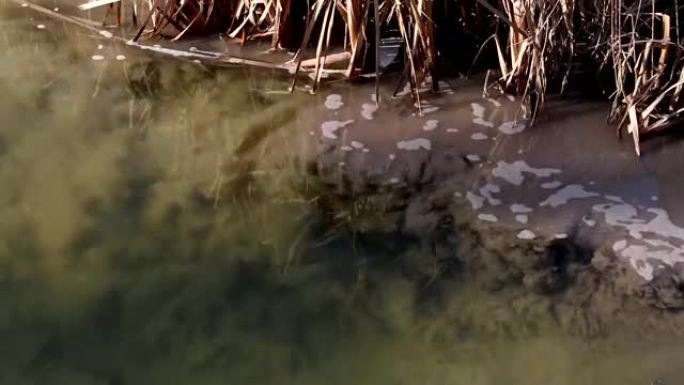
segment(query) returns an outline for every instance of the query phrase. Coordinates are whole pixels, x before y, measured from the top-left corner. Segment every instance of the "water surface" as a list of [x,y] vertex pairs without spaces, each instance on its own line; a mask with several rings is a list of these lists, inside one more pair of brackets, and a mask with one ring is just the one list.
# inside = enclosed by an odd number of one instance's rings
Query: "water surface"
[[407,205],[394,195],[355,194],[346,186],[322,177],[311,163],[316,149],[305,123],[331,99],[303,94],[281,95],[287,81],[272,73],[239,68],[216,71],[194,63],[149,56],[91,37],[3,2],[0,16],[0,250],[0,384],[466,384],[473,385],[650,384],[658,378],[665,384],[679,384],[684,374],[681,319],[621,297],[608,281],[598,284],[577,280],[575,288],[562,294],[539,293],[521,284],[492,288],[487,277],[491,270],[474,268],[473,260],[487,257],[478,250],[479,243],[446,222],[439,233],[419,234],[397,230]]

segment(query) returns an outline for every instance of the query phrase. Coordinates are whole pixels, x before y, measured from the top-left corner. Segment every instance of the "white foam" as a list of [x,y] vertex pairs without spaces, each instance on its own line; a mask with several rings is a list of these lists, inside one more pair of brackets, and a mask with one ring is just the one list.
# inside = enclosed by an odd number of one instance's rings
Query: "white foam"
[[566,239],[568,238],[568,234],[564,233],[559,233],[555,235],[555,238],[558,239]]
[[529,223],[528,222],[528,215],[524,214],[517,214],[519,215],[515,215],[515,220],[520,223],[525,224]]
[[620,196],[608,195],[604,195],[604,197],[608,200],[613,202],[622,203],[624,202],[623,198],[619,197]]
[[552,182],[544,183],[540,186],[544,189],[555,189],[560,187],[564,184],[562,182],[558,181],[554,181]]
[[121,54],[117,55],[115,59],[118,61],[122,61],[126,60],[126,56]]
[[449,133],[458,133],[459,131],[458,129],[454,128],[450,128],[446,129],[446,132]]
[[92,55],[91,58],[93,61],[101,61],[105,59],[106,58],[102,55],[96,54],[98,55]]
[[519,160],[512,163],[508,163],[504,161],[499,161],[496,168],[492,170],[492,175],[505,180],[510,183],[517,186],[522,185],[525,179],[524,173],[528,173],[541,178],[549,177],[555,174],[560,174],[561,170],[548,168],[542,169],[533,168],[523,161]]
[[505,122],[501,124],[498,128],[499,131],[505,134],[509,135],[513,135],[518,134],[522,132],[526,129],[526,125],[522,123],[518,123],[511,121],[509,122]]
[[435,130],[438,126],[440,121],[432,119],[425,122],[422,128],[425,131],[431,131]]
[[482,221],[489,222],[498,222],[498,218],[495,215],[491,214],[480,213],[479,215],[478,213],[478,219]]
[[481,196],[485,198],[490,205],[495,206],[502,204],[501,200],[495,198],[491,195],[493,194],[501,192],[500,186],[492,184],[488,184],[480,188],[480,192]]
[[342,96],[338,94],[331,94],[326,97],[325,103],[325,107],[330,110],[336,110],[342,107],[344,104],[342,101]]
[[486,134],[482,133],[475,133],[471,135],[471,139],[477,141],[484,140],[488,139],[488,136]]
[[474,210],[478,210],[484,206],[485,199],[477,195],[470,191],[469,190],[466,194],[466,198],[469,202]]
[[375,103],[363,103],[361,107],[361,116],[367,120],[373,120],[375,112],[378,110],[378,105]]
[[525,240],[531,240],[535,238],[536,238],[536,234],[530,230],[526,229],[521,231],[520,231],[517,236],[517,238]]
[[616,241],[613,245],[612,249],[616,252],[620,251],[626,248],[627,246],[627,240],[623,239],[622,240]]
[[330,139],[337,139],[338,137],[336,133],[339,129],[344,127],[354,122],[354,120],[340,121],[335,120],[331,121],[326,121],[321,124],[321,130],[324,137]]
[[570,200],[585,199],[598,196],[600,195],[598,193],[586,191],[582,185],[568,185],[557,191],[551,195],[545,200],[538,205],[543,206],[558,207],[567,204]]
[[523,204],[519,204],[515,203],[517,204],[512,204],[510,207],[511,212],[518,214],[528,213],[532,213],[533,209]]
[[353,151],[353,148],[352,147],[347,145],[344,145],[340,147],[341,150],[347,152]]
[[357,141],[353,140],[355,141],[351,141],[350,144],[353,148],[358,149],[362,149],[366,146],[361,142]]
[[594,210],[604,215],[605,223],[626,230],[634,242],[627,242],[627,246],[621,249],[617,246],[618,255],[628,260],[642,278],[648,281],[653,280],[654,270],[653,261],[657,261],[657,263],[669,266],[684,262],[684,229],[673,223],[665,210],[658,208],[652,208],[640,211],[635,206],[625,203],[606,203],[593,206]]
[[401,141],[397,143],[397,148],[401,150],[405,150],[412,151],[423,149],[429,151],[431,150],[431,143],[429,139],[423,138],[417,138],[411,140]]
[[103,30],[102,30],[98,32],[100,33],[99,34],[104,37],[109,39],[113,37],[113,34],[111,32]]
[[488,127],[494,127],[493,123],[484,119],[485,107],[478,103],[471,103],[472,112],[473,118],[473,122],[476,124]]
[[472,112],[473,116],[478,117],[483,117],[485,112],[485,107],[478,103],[471,103]]

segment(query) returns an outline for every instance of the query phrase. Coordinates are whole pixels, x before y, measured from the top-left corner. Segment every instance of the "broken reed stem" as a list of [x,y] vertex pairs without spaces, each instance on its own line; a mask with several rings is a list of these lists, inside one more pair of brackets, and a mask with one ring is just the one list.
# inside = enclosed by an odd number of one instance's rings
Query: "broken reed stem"
[[[633,136],[637,154],[641,135],[671,127],[682,120],[684,105],[681,95],[684,86],[682,34],[679,2],[670,0],[311,0],[307,2],[287,0],[144,0],[149,10],[135,38],[164,35],[176,39],[188,34],[226,32],[231,37],[243,36],[243,41],[271,35],[275,49],[282,43],[281,35],[301,21],[287,19],[293,14],[304,14],[305,23],[293,62],[294,74],[291,90],[295,88],[298,72],[313,59],[314,89],[331,64],[339,67],[345,59],[345,76],[356,77],[364,65],[368,48],[374,48],[376,82],[383,69],[379,66],[383,31],[391,31],[403,41],[403,58],[405,73],[419,107],[421,95],[417,91],[429,77],[436,89],[438,52],[434,37],[442,30],[432,22],[434,2],[453,3],[460,13],[448,16],[462,29],[473,24],[467,22],[472,15],[486,15],[477,21],[487,26],[488,35],[480,38],[485,42],[492,34],[500,71],[498,85],[503,92],[523,96],[531,122],[543,107],[547,93],[565,93],[572,84],[573,71],[581,58],[590,57],[594,64],[588,64],[590,73],[612,72],[613,82],[607,86],[612,104],[609,116],[621,133],[624,129]],[[87,7],[111,3],[105,0],[93,0]],[[459,42],[455,41],[444,49],[459,50]],[[339,21],[344,26],[342,35],[335,26]],[[374,36],[368,36],[369,27],[374,30]],[[379,87],[376,83],[376,97],[379,101]],[[347,54],[340,57],[340,49]]]

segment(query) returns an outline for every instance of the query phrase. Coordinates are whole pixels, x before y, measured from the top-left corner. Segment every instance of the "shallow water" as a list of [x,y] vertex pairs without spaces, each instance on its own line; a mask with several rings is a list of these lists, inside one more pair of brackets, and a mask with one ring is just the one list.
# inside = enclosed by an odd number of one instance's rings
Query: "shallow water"
[[487,283],[487,269],[478,270],[472,260],[496,256],[477,251],[479,242],[446,223],[438,233],[410,234],[395,230],[405,206],[367,194],[355,194],[312,173],[310,129],[301,125],[311,119],[312,105],[324,105],[327,99],[298,93],[285,96],[270,91],[284,89],[287,80],[268,72],[237,69],[214,71],[193,63],[150,57],[80,34],[64,26],[25,12],[12,4],[0,3],[0,90],[0,354],[0,384],[464,384],[475,385],[650,384],[661,378],[664,384],[680,384],[684,375],[680,317],[631,302],[610,289],[610,284],[578,281],[575,289],[555,296],[515,284],[494,289]]

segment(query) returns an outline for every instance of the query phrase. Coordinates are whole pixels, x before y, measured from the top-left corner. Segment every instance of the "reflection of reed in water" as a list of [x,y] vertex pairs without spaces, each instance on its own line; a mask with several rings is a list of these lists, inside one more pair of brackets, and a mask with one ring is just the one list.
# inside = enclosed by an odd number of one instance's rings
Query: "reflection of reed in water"
[[[684,83],[681,60],[683,50],[680,42],[684,21],[678,1],[561,0],[552,2],[540,0],[319,0],[308,2],[285,0],[201,0],[176,1],[147,0],[142,23],[135,38],[161,35],[176,39],[188,34],[226,32],[229,38],[237,38],[244,44],[253,39],[270,38],[273,47],[296,50],[294,72],[303,67],[313,71],[314,89],[325,72],[341,73],[353,78],[365,71],[375,72],[378,77],[383,68],[374,65],[375,57],[384,58],[383,41],[400,41],[403,47],[402,56],[405,78],[414,90],[413,97],[420,99],[418,89],[426,80],[438,89],[438,76],[446,68],[467,66],[482,59],[485,68],[498,67],[493,86],[507,93],[522,96],[532,121],[544,103],[547,94],[563,94],[581,84],[604,79],[600,92],[612,101],[609,119],[633,136],[637,153],[641,134],[649,134],[679,125],[684,105],[680,96]],[[480,50],[464,49],[474,45]]]

